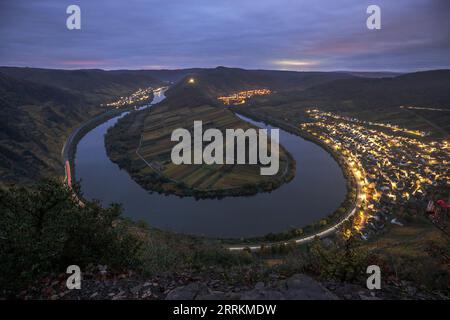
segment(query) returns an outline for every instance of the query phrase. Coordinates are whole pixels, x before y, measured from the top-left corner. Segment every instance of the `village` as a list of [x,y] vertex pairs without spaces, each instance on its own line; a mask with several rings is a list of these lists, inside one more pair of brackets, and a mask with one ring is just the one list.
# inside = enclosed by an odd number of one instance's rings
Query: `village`
[[306,111],[315,122],[302,123],[300,127],[320,140],[345,159],[353,172],[356,179],[361,180],[362,190],[362,204],[354,219],[354,227],[363,239],[367,239],[372,235],[385,228],[386,224],[390,223],[402,226],[403,222],[393,212],[394,206],[423,201],[426,205],[431,188],[449,186],[449,171],[450,147],[448,141],[425,141],[419,138],[426,137],[427,133],[398,127],[394,125],[368,122],[314,109]]
[[129,106],[145,102],[149,100],[153,91],[153,87],[149,87],[147,88],[140,89],[128,96],[122,97],[118,100],[101,106],[118,108],[122,107]]
[[220,101],[225,105],[238,105],[245,104],[247,99],[248,99],[255,95],[267,95],[272,93],[273,92],[269,89],[255,89],[251,90],[247,90],[234,93],[228,96],[223,96],[216,98]]

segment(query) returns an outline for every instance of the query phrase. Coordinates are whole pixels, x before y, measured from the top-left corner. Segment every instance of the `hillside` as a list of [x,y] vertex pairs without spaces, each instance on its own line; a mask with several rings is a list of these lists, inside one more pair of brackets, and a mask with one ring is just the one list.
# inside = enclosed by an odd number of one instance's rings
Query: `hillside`
[[[315,85],[321,84],[340,79],[354,79],[354,76],[340,72],[300,72],[284,71],[262,70],[247,70],[235,68],[218,67],[213,69],[203,69],[196,72],[191,72],[188,76],[194,78],[197,86],[207,95],[214,98],[219,95],[232,93],[236,91],[259,88],[269,88],[276,91],[297,90],[305,89]],[[168,96],[173,95],[183,88],[187,84],[181,80],[167,92]]]
[[70,131],[82,122],[96,114],[105,111],[99,104],[116,99],[120,96],[129,94],[141,87],[156,86],[161,85],[161,81],[148,76],[119,75],[97,70],[69,71],[21,68],[0,68],[0,122],[1,126],[0,137],[0,185],[4,186],[14,183],[27,184],[49,176],[56,176],[62,174],[62,166],[60,156],[61,149]]
[[147,87],[152,85],[159,86],[164,82],[157,79],[147,72],[133,71],[108,71],[96,69],[76,70],[67,70],[9,67],[0,67],[0,72],[14,79],[26,81],[70,91],[76,94],[80,94],[85,98],[87,103],[98,104],[111,101],[121,95],[125,95],[142,87]]
[[412,73],[390,78],[381,78],[377,79],[371,78],[345,79],[314,86],[303,92],[299,97],[320,99],[324,101],[352,101],[360,107],[386,107],[404,105],[420,105],[444,107],[450,109],[450,70],[438,70],[432,71]]
[[174,83],[189,75],[193,73],[200,72],[207,69],[199,68],[191,68],[187,69],[175,69],[171,70],[167,69],[155,70],[116,70],[108,71],[114,74],[123,74],[121,73],[149,76],[162,81]]
[[71,127],[82,120],[84,116],[79,107],[83,102],[81,98],[69,92],[60,89],[14,79],[0,73],[0,123],[1,127],[0,136],[0,168],[1,184],[16,182],[28,182],[39,179],[54,170],[60,165],[58,155],[56,151],[59,137]]
[[303,118],[305,109],[317,108],[334,111],[351,116],[355,116],[370,121],[376,121],[393,123],[413,129],[427,131],[436,136],[445,137],[450,131],[450,70],[434,70],[400,75],[395,77],[381,78],[367,78],[341,79],[313,86],[304,90],[298,90],[286,92],[279,92],[269,96],[254,98],[246,109],[265,113],[282,118]]

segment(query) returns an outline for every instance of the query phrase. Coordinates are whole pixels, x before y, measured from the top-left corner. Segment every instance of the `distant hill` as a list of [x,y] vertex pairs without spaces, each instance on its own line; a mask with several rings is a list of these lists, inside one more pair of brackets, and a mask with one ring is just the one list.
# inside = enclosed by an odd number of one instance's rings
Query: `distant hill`
[[304,91],[298,93],[296,99],[312,100],[323,101],[334,104],[342,102],[351,102],[361,108],[384,107],[406,105],[414,105],[437,106],[450,109],[450,70],[435,70],[430,71],[411,73],[389,78],[370,78],[342,79],[314,86]]
[[278,116],[284,119],[308,119],[304,112],[306,109],[317,108],[328,110],[370,121],[376,121],[395,124],[412,129],[430,132],[433,137],[446,137],[450,131],[450,70],[433,70],[399,75],[395,77],[373,78],[360,77],[348,79],[340,79],[313,86],[303,90],[296,90],[276,93],[272,95],[257,97],[250,99],[248,104],[242,107],[246,110]]
[[177,83],[166,93],[170,96],[178,93],[188,87],[193,87],[188,84],[186,79],[191,77],[195,79],[195,85],[203,91],[208,96],[213,97],[238,91],[259,88],[267,88],[278,91],[293,90],[302,90],[315,85],[321,84],[340,79],[354,79],[354,76],[340,72],[302,72],[284,71],[262,70],[247,70],[236,68],[218,67],[214,69],[201,69],[195,72],[188,74],[184,80]]
[[138,74],[143,74],[152,77],[161,81],[169,82],[173,83],[178,81],[190,74],[200,72],[207,69],[197,68],[192,68],[190,69],[185,69],[163,70],[136,70],[134,71],[126,70],[108,71],[114,74],[123,72],[127,73]]
[[395,77],[400,75],[403,73],[393,72],[367,72],[361,71],[363,72],[347,71],[341,71],[344,73],[360,77],[369,78],[384,78]]
[[[277,92],[301,91],[316,85],[322,84],[338,80],[349,79],[360,79],[356,77],[345,73],[338,72],[334,73],[320,72],[298,72],[284,71],[262,70],[247,70],[236,68],[217,67],[213,69],[198,69],[191,72],[172,86],[166,93],[167,98],[165,104],[172,108],[177,107],[184,107],[189,105],[218,104],[217,98],[218,96],[230,94],[238,91],[262,88],[267,88]],[[194,84],[188,83],[191,78],[196,82]]]
[[63,70],[51,69],[29,68],[5,67],[0,67],[0,72],[12,78],[18,79],[65,90],[72,91],[77,94],[81,94],[91,103],[101,103],[109,100],[113,100],[119,96],[124,95],[141,87],[156,86],[162,85],[164,81],[154,78],[149,72],[133,71],[108,71],[96,69],[76,70]]

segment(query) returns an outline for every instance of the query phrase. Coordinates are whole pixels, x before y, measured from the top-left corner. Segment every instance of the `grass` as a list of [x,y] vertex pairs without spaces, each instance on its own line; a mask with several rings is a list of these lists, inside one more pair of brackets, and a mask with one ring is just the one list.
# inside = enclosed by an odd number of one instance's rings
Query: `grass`
[[373,241],[366,245],[367,248],[376,252],[382,252],[387,255],[400,256],[411,258],[427,257],[426,251],[430,242],[439,242],[443,240],[443,234],[424,218],[421,218],[402,227],[394,225],[389,226],[387,232],[383,234]]
[[385,268],[387,274],[390,274],[389,278],[393,280],[404,280],[411,281],[422,286],[427,289],[448,291],[450,282],[450,262],[448,258],[450,255],[450,240],[445,235],[424,218],[420,218],[409,224],[403,227],[395,226],[390,226],[386,232],[373,241],[363,246],[373,253],[379,255],[387,264]]
[[140,253],[140,259],[142,262],[142,274],[150,276],[160,274],[166,272],[178,272],[187,270],[196,271],[201,271],[205,269],[218,268],[225,270],[230,270],[236,267],[243,266],[251,267],[260,263],[254,256],[247,252],[232,252],[222,247],[219,242],[211,239],[174,233],[161,230],[150,227],[144,222],[137,222],[125,221],[131,233],[138,236],[143,243],[142,249]]

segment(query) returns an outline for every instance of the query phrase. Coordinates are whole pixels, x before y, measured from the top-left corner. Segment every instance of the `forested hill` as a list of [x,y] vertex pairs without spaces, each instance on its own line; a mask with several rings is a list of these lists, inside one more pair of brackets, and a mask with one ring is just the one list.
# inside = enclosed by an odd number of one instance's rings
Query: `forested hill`
[[351,102],[361,108],[368,107],[384,107],[406,105],[436,106],[450,109],[450,70],[435,70],[405,74],[396,77],[382,78],[368,78],[344,79],[330,82],[312,87],[302,92],[299,92],[295,99],[312,100],[322,101],[326,103],[336,104],[342,102]]
[[96,69],[84,70],[66,70],[11,67],[0,67],[0,72],[12,78],[42,85],[49,86],[69,91],[75,94],[80,94],[91,103],[101,103],[115,99],[119,96],[127,94],[141,87],[158,86],[163,85],[165,82],[155,78],[148,72],[134,71],[108,71]]
[[270,95],[251,98],[245,109],[268,113],[286,119],[292,119],[298,116],[306,122],[308,118],[304,111],[313,108],[331,111],[369,121],[390,123],[416,130],[428,132],[435,138],[448,138],[450,131],[450,70],[432,70],[379,78],[373,78],[361,77],[349,79],[340,79],[312,86],[303,90],[280,91]]
[[1,67],[0,73],[0,185],[4,186],[13,183],[25,184],[36,181],[44,177],[59,175],[63,172],[60,157],[61,149],[71,130],[82,122],[95,114],[105,111],[99,104],[114,100],[123,95],[127,95],[142,87],[159,86],[165,83],[145,74],[137,75],[125,73],[114,73],[98,70],[83,70],[73,71]]
[[[198,70],[187,75],[187,78],[191,77],[195,79],[196,86],[202,90],[206,94],[212,97],[225,94],[229,94],[237,91],[260,88],[267,88],[278,91],[293,90],[300,90],[308,88],[312,86],[329,82],[340,79],[358,79],[354,76],[343,72],[303,72],[285,71],[263,70],[247,70],[236,68],[217,67],[213,69],[204,69]],[[168,95],[173,95],[186,86],[186,81],[180,81],[169,90]]]

